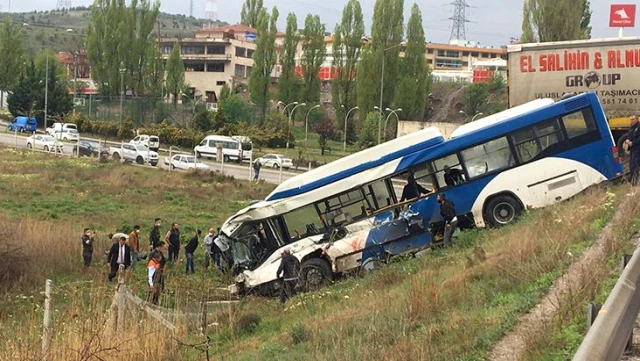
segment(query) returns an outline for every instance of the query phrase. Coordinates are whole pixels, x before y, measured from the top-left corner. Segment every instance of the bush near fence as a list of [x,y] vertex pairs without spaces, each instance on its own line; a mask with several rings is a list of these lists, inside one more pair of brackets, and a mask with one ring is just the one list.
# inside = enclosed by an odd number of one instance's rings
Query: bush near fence
[[[237,124],[231,123],[225,123],[218,129],[214,129],[208,132],[185,128],[172,125],[166,120],[160,123],[152,123],[138,129],[138,134],[156,135],[160,138],[161,146],[174,146],[182,148],[192,148],[199,144],[203,138],[210,134],[227,135],[243,135],[250,136],[255,147],[281,148],[285,146],[288,134],[288,126],[274,119],[268,119],[262,126],[252,125],[242,122]],[[111,121],[93,120],[80,113],[74,116],[69,116],[65,121],[76,124],[80,133],[127,141],[136,136],[133,122],[129,119],[123,120],[121,129],[119,121]],[[294,147],[296,141],[291,134],[290,147]]]

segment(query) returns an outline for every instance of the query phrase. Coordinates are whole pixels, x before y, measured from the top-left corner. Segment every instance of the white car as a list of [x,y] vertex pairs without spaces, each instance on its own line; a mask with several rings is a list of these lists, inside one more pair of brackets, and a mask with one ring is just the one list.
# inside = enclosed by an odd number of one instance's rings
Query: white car
[[45,132],[49,135],[58,138],[56,139],[68,140],[72,140],[77,141],[79,137],[79,132],[78,132],[76,124],[70,123],[55,123],[50,127],[46,128]]
[[140,144],[149,147],[149,149],[157,152],[159,148],[159,137],[152,135],[138,135],[128,143],[136,145]]
[[271,167],[277,169],[281,167],[284,169],[288,169],[293,166],[292,159],[286,158],[281,154],[267,154],[260,158],[259,159],[261,165],[267,167]]
[[195,156],[191,155],[181,155],[177,154],[179,155],[174,155],[171,159],[165,158],[165,165],[169,166],[173,169],[178,169],[190,171],[193,170],[198,170],[205,171],[210,170],[210,166],[199,161]]
[[109,153],[114,160],[122,160],[134,162],[138,164],[149,164],[155,167],[158,163],[158,154],[150,149],[143,145],[135,145],[126,143],[119,147],[109,147]]
[[36,150],[43,150],[49,152],[63,152],[63,145],[57,141],[54,137],[47,135],[32,135],[26,139],[26,145],[29,150],[35,149]]

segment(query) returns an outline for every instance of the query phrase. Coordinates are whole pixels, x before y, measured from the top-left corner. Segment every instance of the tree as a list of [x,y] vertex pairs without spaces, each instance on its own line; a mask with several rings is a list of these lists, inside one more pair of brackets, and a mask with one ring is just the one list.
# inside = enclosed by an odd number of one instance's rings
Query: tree
[[407,39],[405,56],[401,61],[401,75],[394,102],[394,106],[403,109],[403,115],[409,120],[423,121],[429,85],[429,67],[425,55],[426,50],[425,37],[421,13],[417,5],[415,3],[412,8],[407,28]]
[[178,43],[175,43],[171,53],[167,60],[166,71],[166,85],[168,93],[173,95],[174,108],[177,108],[178,97],[182,94],[184,87],[185,80],[184,73],[184,64],[180,55],[180,47]]
[[89,60],[92,66],[92,76],[98,83],[101,93],[115,95],[120,92],[120,70],[124,69],[124,86],[136,95],[151,93],[157,90],[153,84],[149,89],[149,78],[151,74],[157,74],[157,61],[160,55],[156,50],[158,46],[151,35],[159,13],[160,2],[155,2],[152,6],[147,0],[132,0],[128,8],[124,0],[96,0],[91,8],[91,18],[87,25],[87,35],[85,44]]
[[[12,22],[11,17],[7,16],[4,20],[0,32],[0,90],[5,91],[12,89],[21,76],[25,57],[25,51],[24,47],[25,41],[25,32],[20,26]],[[0,96],[0,103],[2,100],[3,92]]]
[[313,16],[309,14],[305,20],[305,27],[303,31],[303,37],[302,48],[303,52],[301,62],[304,83],[302,94],[302,101],[309,103],[319,103],[320,97],[321,83],[318,74],[326,55],[326,47],[324,41],[325,31],[325,27],[322,23],[318,15]]
[[218,100],[219,103],[223,103],[231,94],[231,90],[227,83],[225,81],[225,83],[222,87],[219,95]]
[[271,73],[276,61],[275,41],[277,33],[277,21],[279,13],[276,7],[274,7],[270,16],[264,8],[261,12],[258,23],[258,38],[256,42],[256,49],[253,55],[254,65],[249,81],[250,97],[254,104],[258,107],[261,124],[264,120],[269,99],[269,86],[271,82]]
[[289,13],[287,17],[287,23],[284,40],[283,51],[280,57],[281,73],[278,82],[278,99],[286,104],[288,104],[296,100],[298,81],[295,72],[295,59],[297,47],[299,39],[297,27],[297,16],[293,13]]
[[358,104],[361,110],[368,111],[379,103],[383,58],[384,56],[384,82],[382,108],[390,106],[395,96],[395,91],[398,82],[400,45],[403,37],[403,8],[404,0],[376,0],[372,28],[372,40],[364,54],[358,68],[357,94]]
[[234,123],[245,122],[250,123],[252,119],[251,118],[252,112],[249,106],[238,94],[232,94],[226,98],[219,108],[222,110],[225,118],[228,123]]
[[[356,68],[362,49],[362,39],[364,35],[364,24],[361,6],[358,0],[349,0],[343,10],[342,19],[341,23],[335,26],[334,36],[332,49],[334,58],[332,67],[337,74],[332,82],[332,101],[336,114],[336,118],[340,120],[344,119],[348,111],[356,106]],[[351,143],[355,140],[355,121],[348,122],[347,141]]]
[[263,9],[263,0],[246,0],[242,7],[241,14],[241,24],[257,29],[260,19],[260,15]]
[[335,134],[335,130],[333,122],[329,119],[325,119],[319,122],[314,125],[314,130],[319,134],[318,143],[320,147],[321,151],[321,155],[324,155],[325,151],[327,148],[328,140],[332,138]]
[[212,129],[213,124],[212,117],[212,113],[205,109],[200,111],[194,116],[193,123],[194,128],[199,131],[206,132]]
[[47,112],[49,116],[56,117],[62,117],[73,109],[73,104],[72,96],[68,92],[68,83],[60,80],[63,73],[55,60],[55,55],[43,52],[37,55],[35,60],[31,60],[17,82],[13,90],[9,95],[7,99],[8,108],[13,116],[23,115],[36,117],[39,123],[43,124],[44,117],[45,97],[45,81],[42,80],[46,77],[46,57],[49,57],[48,65],[49,67],[48,76],[48,107]]
[[378,127],[380,119],[380,113],[376,112],[369,112],[363,121],[362,121],[358,143],[360,148],[368,148],[376,144],[377,141]]
[[588,0],[525,0],[523,6],[523,17],[521,42],[552,42],[557,41],[586,39],[590,38],[591,28],[590,24],[591,14],[590,5]]

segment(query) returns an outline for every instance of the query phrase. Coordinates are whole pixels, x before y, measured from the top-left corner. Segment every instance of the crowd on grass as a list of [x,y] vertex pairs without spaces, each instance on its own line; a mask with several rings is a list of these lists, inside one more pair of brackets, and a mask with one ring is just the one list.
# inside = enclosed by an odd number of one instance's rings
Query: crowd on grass
[[[181,249],[179,224],[174,222],[161,240],[161,226],[162,222],[161,218],[156,218],[149,235],[148,254],[142,247],[140,236],[140,225],[135,225],[129,234],[121,233],[109,234],[108,238],[113,241],[108,251],[105,251],[106,262],[110,267],[108,278],[110,282],[116,277],[121,266],[126,270],[130,268],[135,269],[137,263],[143,261],[147,262],[149,294],[147,301],[157,304],[161,292],[164,287],[164,274],[167,262],[177,262]],[[231,264],[228,254],[229,248],[222,242],[217,240],[220,229],[210,228],[203,241],[205,249],[204,267],[207,268],[211,265],[215,265],[217,271],[221,273],[226,272]],[[92,262],[96,237],[96,232],[88,228],[84,228],[82,239],[82,251],[84,267],[89,268]],[[194,254],[199,245],[202,231],[197,229],[195,234],[183,248],[186,260],[185,271],[186,275],[195,273]]]

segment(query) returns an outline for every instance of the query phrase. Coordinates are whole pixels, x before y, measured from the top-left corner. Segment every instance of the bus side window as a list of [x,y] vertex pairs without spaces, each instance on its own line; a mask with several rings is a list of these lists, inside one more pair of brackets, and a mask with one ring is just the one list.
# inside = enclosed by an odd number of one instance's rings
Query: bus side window
[[508,167],[513,156],[506,137],[502,137],[467,149],[462,151],[461,154],[470,179],[481,176],[488,173],[504,169]]
[[562,121],[566,129],[569,138],[572,138],[588,133],[588,132],[597,130],[597,127],[593,113],[590,109],[584,109],[579,111],[566,115],[562,117]]
[[283,217],[288,233],[288,239],[285,238],[286,244],[312,235],[310,232],[316,232],[323,233],[325,229],[325,226],[318,213],[315,206],[311,204],[295,210],[284,215]]

